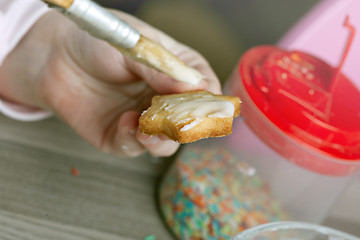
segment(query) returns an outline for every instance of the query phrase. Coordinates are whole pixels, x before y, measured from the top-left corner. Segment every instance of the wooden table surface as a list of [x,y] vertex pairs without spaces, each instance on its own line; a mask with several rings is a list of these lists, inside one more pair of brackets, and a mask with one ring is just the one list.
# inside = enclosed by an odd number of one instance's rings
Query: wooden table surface
[[[172,159],[156,159],[147,155],[137,158],[120,158],[102,153],[95,149],[80,138],[67,126],[55,117],[42,121],[29,123],[19,122],[0,116],[0,239],[18,240],[23,239],[37,240],[62,239],[105,239],[135,239],[140,240],[149,235],[155,235],[157,240],[172,239],[159,214],[156,199],[156,189],[161,175],[170,163]],[[331,226],[339,228],[360,236],[359,229],[360,217],[359,210],[349,211],[351,222],[346,220],[343,215],[344,211],[340,206],[326,223]],[[342,208],[348,208],[356,205],[360,200],[360,193],[355,204],[344,201]],[[78,169],[79,175],[75,176],[70,173],[72,168]]]
[[[161,174],[168,163],[151,157],[147,155],[137,158],[120,158],[99,152],[80,138],[74,132],[58,119],[52,118],[39,122],[27,123],[19,122],[0,116],[0,239],[111,239],[140,239],[153,234],[159,239],[172,239],[160,217],[155,198],[157,183]],[[79,175],[75,176],[70,173],[72,168],[78,169]]]

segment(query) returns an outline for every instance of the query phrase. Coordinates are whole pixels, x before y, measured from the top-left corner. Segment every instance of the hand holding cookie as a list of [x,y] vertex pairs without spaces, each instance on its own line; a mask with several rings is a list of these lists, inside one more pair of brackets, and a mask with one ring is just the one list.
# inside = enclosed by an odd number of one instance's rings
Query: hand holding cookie
[[[67,19],[55,11],[49,11],[39,19],[27,33],[22,40],[4,61],[0,68],[0,95],[12,102],[46,110],[53,112],[71,127],[84,139],[102,151],[121,156],[137,156],[147,151],[156,156],[168,156],[174,153],[179,147],[179,143],[171,140],[163,135],[146,135],[141,133],[138,128],[140,114],[149,107],[152,96],[200,90],[206,90],[217,94],[221,93],[220,83],[207,61],[200,54],[136,18],[120,11],[112,12],[141,32],[145,36],[161,45],[176,56],[188,66],[199,71],[204,78],[199,84],[193,84],[176,81],[172,77],[143,65],[126,57],[106,42],[94,38],[80,29]],[[57,29],[55,35],[53,29]]]

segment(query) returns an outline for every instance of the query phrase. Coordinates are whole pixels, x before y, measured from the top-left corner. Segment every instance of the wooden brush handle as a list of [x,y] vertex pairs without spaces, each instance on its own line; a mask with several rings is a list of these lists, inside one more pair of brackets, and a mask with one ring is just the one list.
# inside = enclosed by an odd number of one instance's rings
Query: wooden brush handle
[[52,4],[62,8],[67,9],[71,6],[74,1],[75,0],[43,0],[44,2]]

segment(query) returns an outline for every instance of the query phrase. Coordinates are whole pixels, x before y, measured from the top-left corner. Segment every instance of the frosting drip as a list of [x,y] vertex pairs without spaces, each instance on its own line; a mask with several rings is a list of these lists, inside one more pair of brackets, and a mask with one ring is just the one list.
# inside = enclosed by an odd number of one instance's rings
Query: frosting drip
[[168,98],[165,100],[160,100],[161,105],[161,110],[169,112],[169,114],[167,118],[176,123],[190,123],[185,125],[180,131],[186,131],[194,127],[200,123],[204,119],[210,117],[216,117],[218,118],[233,117],[235,109],[234,105],[229,101],[224,100],[215,98],[210,95],[206,95],[194,94],[190,96],[182,98]]

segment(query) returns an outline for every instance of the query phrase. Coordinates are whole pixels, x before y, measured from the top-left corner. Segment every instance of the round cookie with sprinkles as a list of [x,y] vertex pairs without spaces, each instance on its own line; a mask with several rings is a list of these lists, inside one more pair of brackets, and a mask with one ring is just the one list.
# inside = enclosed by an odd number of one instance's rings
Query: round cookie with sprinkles
[[166,222],[177,239],[186,240],[219,240],[228,239],[247,228],[273,221],[287,220],[286,214],[278,202],[271,195],[269,187],[260,177],[252,167],[236,158],[233,154],[222,148],[203,148],[196,145],[188,147],[180,153],[175,163],[164,178],[160,187],[160,207]]

